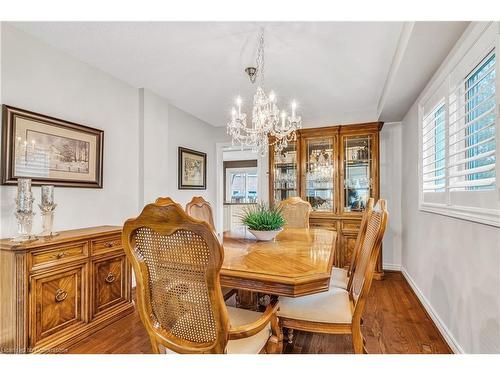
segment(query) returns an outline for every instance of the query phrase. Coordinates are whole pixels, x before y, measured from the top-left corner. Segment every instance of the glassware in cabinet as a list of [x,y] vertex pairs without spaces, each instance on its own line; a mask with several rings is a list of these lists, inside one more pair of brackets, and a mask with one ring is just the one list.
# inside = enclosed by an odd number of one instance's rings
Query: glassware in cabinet
[[347,136],[343,138],[344,158],[344,201],[343,203],[345,212],[361,212],[365,209],[367,200],[372,196],[372,139],[371,135],[361,135],[359,136]]
[[275,150],[273,155],[274,159],[273,167],[274,177],[272,189],[273,189],[273,194],[274,204],[277,204],[289,197],[298,196],[297,163],[297,151],[296,142],[292,142],[280,152]]
[[314,211],[323,212],[330,212],[334,211],[334,162],[335,155],[334,150],[334,138],[320,138],[305,139],[306,160],[305,181],[305,197],[310,203]]

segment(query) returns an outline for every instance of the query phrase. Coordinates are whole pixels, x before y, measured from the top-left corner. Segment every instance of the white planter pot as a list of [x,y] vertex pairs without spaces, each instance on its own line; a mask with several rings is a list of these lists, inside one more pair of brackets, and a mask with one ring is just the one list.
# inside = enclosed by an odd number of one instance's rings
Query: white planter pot
[[247,229],[260,241],[270,241],[274,239],[278,233],[282,231],[282,227],[280,229],[272,231],[262,231]]

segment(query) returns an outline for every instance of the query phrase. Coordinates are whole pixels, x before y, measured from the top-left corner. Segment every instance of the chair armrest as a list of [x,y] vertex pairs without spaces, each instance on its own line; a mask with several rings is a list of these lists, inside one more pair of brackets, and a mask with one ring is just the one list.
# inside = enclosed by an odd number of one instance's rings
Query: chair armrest
[[229,333],[229,338],[230,340],[246,338],[254,335],[261,331],[266,325],[270,323],[271,319],[275,316],[279,306],[278,303],[279,303],[277,299],[272,299],[264,312],[259,319],[254,322],[247,324],[230,328]]

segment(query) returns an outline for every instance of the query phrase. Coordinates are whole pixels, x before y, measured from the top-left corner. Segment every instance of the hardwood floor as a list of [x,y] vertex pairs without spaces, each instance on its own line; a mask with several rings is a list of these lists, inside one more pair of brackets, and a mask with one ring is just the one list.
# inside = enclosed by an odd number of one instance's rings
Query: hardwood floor
[[[366,339],[366,346],[369,353],[451,353],[450,349],[440,334],[401,274],[393,272],[387,272],[384,281],[374,281],[365,311],[363,333]],[[137,313],[137,311],[69,348],[69,353],[119,353],[123,354],[142,353],[150,353],[150,344],[149,339]],[[353,353],[350,336],[336,336],[321,334],[314,334],[296,331],[293,344],[287,344],[284,349],[284,353]]]

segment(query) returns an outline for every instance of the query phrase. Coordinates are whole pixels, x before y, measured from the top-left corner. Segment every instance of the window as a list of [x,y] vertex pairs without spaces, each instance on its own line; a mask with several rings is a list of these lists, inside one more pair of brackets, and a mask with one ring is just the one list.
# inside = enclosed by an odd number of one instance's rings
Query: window
[[493,225],[500,226],[500,196],[496,179],[498,167],[496,163],[496,149],[500,143],[497,136],[498,118],[496,89],[497,85],[495,42],[497,36],[494,32],[490,42],[478,41],[447,74],[443,82],[420,106],[421,131],[420,144],[420,209]]
[[258,196],[257,192],[258,184],[258,177],[257,168],[244,168],[236,169],[228,168],[226,171],[226,201],[233,203],[250,203],[257,202]]

